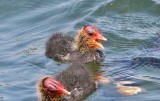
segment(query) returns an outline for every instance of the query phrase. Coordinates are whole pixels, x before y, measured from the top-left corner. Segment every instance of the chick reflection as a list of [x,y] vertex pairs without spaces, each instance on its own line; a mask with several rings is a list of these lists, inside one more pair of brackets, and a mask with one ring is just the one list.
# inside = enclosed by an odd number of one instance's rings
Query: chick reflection
[[101,63],[94,62],[86,64],[86,67],[91,70],[92,73],[94,77],[94,80],[97,82],[99,82],[106,85],[107,84],[110,82],[108,78],[103,76],[102,75],[101,66],[103,65]]

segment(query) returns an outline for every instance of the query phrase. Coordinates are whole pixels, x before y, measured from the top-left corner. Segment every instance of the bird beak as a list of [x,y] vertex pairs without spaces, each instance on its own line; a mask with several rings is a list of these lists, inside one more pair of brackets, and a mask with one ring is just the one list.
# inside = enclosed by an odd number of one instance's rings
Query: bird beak
[[95,45],[97,48],[104,49],[103,45],[99,42],[95,42]]
[[101,44],[99,40],[107,41],[107,39],[103,36],[101,34],[97,34],[97,36],[95,38],[95,43],[94,43],[97,48],[103,49],[104,48],[102,44]]
[[96,38],[100,40],[107,41],[107,39],[103,36],[101,34],[97,34],[97,37]]
[[65,89],[63,89],[63,93],[69,95],[72,93],[70,92]]
[[61,94],[65,94],[70,95],[72,93],[62,87],[60,87],[56,88],[60,91],[58,92],[61,92]]

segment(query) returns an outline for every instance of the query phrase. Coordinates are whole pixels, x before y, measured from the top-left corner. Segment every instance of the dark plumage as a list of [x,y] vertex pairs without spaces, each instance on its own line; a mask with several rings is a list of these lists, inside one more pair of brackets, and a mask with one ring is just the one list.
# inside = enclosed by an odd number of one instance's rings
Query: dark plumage
[[104,41],[108,40],[102,36],[99,30],[92,26],[87,26],[82,28],[75,38],[67,35],[65,35],[61,33],[57,33],[52,35],[49,39],[46,44],[46,55],[50,58],[57,59],[55,60],[70,61],[80,61],[84,63],[95,61],[102,61],[104,57],[103,58],[103,54],[99,49],[99,48],[103,48],[102,44],[98,41],[101,40],[106,40]]
[[49,39],[46,44],[46,54],[48,57],[57,59],[64,60],[63,57],[64,57],[69,53],[71,53],[72,49],[72,43],[74,39],[73,38],[73,37],[65,35],[61,33],[56,33],[52,35]]
[[57,94],[53,92],[47,88],[44,87],[44,82],[46,77],[40,80],[40,82],[38,82],[38,87],[41,97],[41,101],[79,101],[85,98],[90,94],[91,94],[95,91],[96,87],[96,83],[95,83],[91,72],[83,65],[79,63],[75,63],[73,64],[65,70],[55,77],[56,80],[60,82],[61,82],[65,89],[69,90],[67,91],[72,91],[70,95]]

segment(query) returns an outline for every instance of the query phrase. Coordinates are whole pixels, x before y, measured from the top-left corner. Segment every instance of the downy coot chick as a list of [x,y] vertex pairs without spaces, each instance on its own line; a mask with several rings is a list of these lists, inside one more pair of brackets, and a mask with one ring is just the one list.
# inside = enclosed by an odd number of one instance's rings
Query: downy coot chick
[[60,60],[65,61],[80,61],[84,63],[86,63],[94,61],[98,61],[98,62],[103,60],[103,55],[102,51],[98,50],[103,48],[103,46],[100,42],[100,40],[102,40],[106,41],[107,39],[104,37],[103,37],[101,33],[96,27],[88,25],[80,29],[80,30],[76,36],[77,37],[74,37],[62,34],[63,33],[57,33],[52,35],[49,39],[46,44],[46,55],[51,58]]
[[38,81],[37,85],[40,96],[40,100],[43,101],[79,101],[85,98],[89,95],[93,93],[94,92],[96,88],[96,84],[93,77],[91,72],[82,64],[78,63],[74,63],[74,64],[67,68],[58,75],[55,77],[48,76],[43,78]]

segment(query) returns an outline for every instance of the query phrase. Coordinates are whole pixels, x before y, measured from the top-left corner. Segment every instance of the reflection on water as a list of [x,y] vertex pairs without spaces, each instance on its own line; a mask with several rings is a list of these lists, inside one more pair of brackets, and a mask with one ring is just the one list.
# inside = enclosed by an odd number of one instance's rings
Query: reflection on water
[[86,67],[89,68],[89,71],[90,69],[93,74],[94,75],[100,75],[101,73],[101,64],[99,63],[94,62],[96,63],[90,63],[86,64]]
[[[142,89],[144,89],[135,85],[136,83],[131,80],[129,81],[115,81],[115,83],[114,83],[116,87],[117,92],[121,93],[119,94],[128,95],[134,95],[139,93],[143,91]],[[108,85],[110,82],[109,78],[105,76],[104,78],[103,73],[101,70],[101,67],[102,65],[98,63],[89,63],[91,64],[87,64],[87,67],[91,70],[95,77],[95,81],[103,84],[104,85]],[[138,61],[141,63],[143,63],[143,61]],[[121,78],[123,79],[127,77],[128,76]],[[137,59],[132,59],[135,60],[136,60]],[[130,64],[133,65],[133,64],[134,63]],[[108,65],[103,65],[106,66]],[[135,62],[137,61],[133,61]],[[118,79],[120,79],[119,77]]]
[[[122,82],[118,82],[116,83],[117,89],[118,92],[125,95],[134,95],[139,93],[142,92],[142,88],[134,86],[131,85],[135,82],[127,81],[120,81]],[[127,86],[128,85],[130,86]]]

